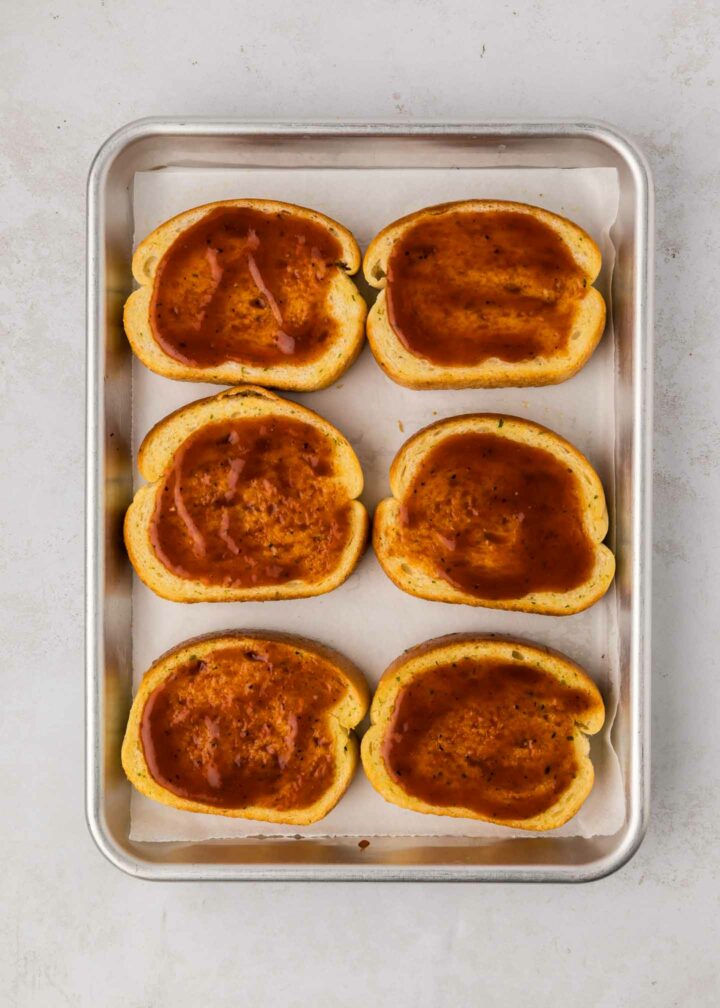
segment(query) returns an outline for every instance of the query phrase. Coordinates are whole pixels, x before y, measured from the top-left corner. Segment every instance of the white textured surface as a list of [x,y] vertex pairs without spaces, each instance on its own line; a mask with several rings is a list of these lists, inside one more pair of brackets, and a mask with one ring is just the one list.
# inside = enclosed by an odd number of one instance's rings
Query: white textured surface
[[[3,213],[2,496],[4,682],[0,763],[5,812],[0,879],[0,1002],[13,1007],[86,1006],[304,1005],[452,1006],[469,1004],[553,1006],[570,1000],[596,1008],[717,1005],[718,998],[718,690],[716,631],[720,582],[718,536],[720,417],[716,282],[720,224],[718,7],[708,2],[558,0],[552,4],[472,0],[346,4],[212,0],[175,11],[168,3],[28,3],[4,7],[0,65],[5,91],[2,174],[8,193]],[[627,129],[648,152],[658,194],[654,737],[653,819],[648,837],[634,861],[614,877],[583,887],[359,885],[161,885],[132,881],[104,862],[84,829],[82,806],[82,399],[84,180],[91,155],[110,130],[142,114],[182,112],[267,117],[465,118],[598,116]]]

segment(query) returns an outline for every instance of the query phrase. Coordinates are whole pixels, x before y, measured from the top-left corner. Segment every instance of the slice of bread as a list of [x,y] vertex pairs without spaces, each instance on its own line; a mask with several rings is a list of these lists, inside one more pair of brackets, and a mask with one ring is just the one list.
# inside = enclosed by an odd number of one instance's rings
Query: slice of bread
[[[363,488],[363,473],[351,445],[334,426],[310,410],[260,387],[240,386],[184,406],[155,425],[145,438],[138,453],[138,469],[147,483],[137,491],[126,516],[124,528],[127,552],[138,575],[157,595],[178,602],[253,601],[307,597],[328,592],[343,582],[357,565],[367,542],[368,518],[365,508],[357,499]],[[201,459],[191,473],[183,475],[196,499],[192,502],[192,516],[171,482],[178,479],[189,448],[199,436],[212,443],[216,430],[221,437],[211,466]],[[237,458],[236,431],[250,430],[258,445],[250,471]],[[168,529],[176,521],[171,555],[189,557],[189,561],[162,560],[162,524]],[[256,563],[272,575],[245,581],[237,572]],[[302,448],[312,452],[305,472],[291,467],[302,464]],[[265,435],[276,429],[274,448]],[[297,572],[291,576],[283,565],[293,564]],[[319,460],[318,470],[307,468]]]
[[[344,226],[315,210],[262,198],[217,201],[188,210],[163,223],[141,242],[133,255],[132,270],[139,287],[128,299],[124,313],[125,330],[135,355],[151,370],[168,378],[230,385],[248,383],[296,391],[313,391],[330,385],[353,363],[362,346],[367,305],[350,278],[360,267],[360,252],[354,237]],[[183,355],[178,347],[162,346],[153,329],[153,296],[169,251],[177,241],[182,242],[195,226],[202,227],[212,215],[235,208],[262,215],[259,219],[280,220],[296,228],[304,226],[320,228],[333,249],[333,261],[317,263],[311,257],[319,255],[309,242],[283,249],[290,257],[288,267],[270,291],[254,262],[233,275],[228,291],[221,287],[225,268],[237,269],[242,249],[233,247],[234,266],[216,257],[213,261],[194,258],[187,270],[187,291],[174,291],[174,305],[166,304],[164,310],[183,320],[193,308],[203,319],[213,297],[223,295],[225,307],[218,320],[222,335],[231,333],[232,355],[214,354],[213,361],[198,363]],[[318,326],[318,303],[330,329],[311,356],[301,354],[303,342]],[[260,346],[265,356],[276,338],[282,349],[268,362],[250,350]],[[229,250],[210,248],[206,251],[221,254]],[[253,232],[254,249],[257,245],[257,235]],[[238,246],[238,234],[232,240]],[[203,283],[208,291],[198,289]]]
[[230,631],[189,640],[162,655],[145,674],[133,702],[122,748],[122,764],[129,780],[141,794],[177,809],[277,823],[305,825],[323,818],[337,803],[349,785],[358,762],[358,745],[353,730],[366,714],[369,696],[364,676],[345,657],[320,644],[297,636],[261,631]]
[[389,802],[416,812],[482,820],[514,828],[541,831],[558,828],[576,814],[591,791],[594,775],[587,738],[602,729],[605,713],[601,695],[588,675],[566,656],[534,643],[492,635],[458,634],[435,639],[410,649],[390,665],[380,680],[371,705],[371,726],[362,739],[362,766],[374,788]]
[[[436,422],[411,437],[397,453],[390,470],[391,497],[381,501],[374,516],[373,543],[378,560],[388,576],[403,591],[429,600],[556,615],[570,615],[589,607],[606,592],[614,577],[614,554],[602,543],[608,531],[608,517],[602,484],[588,460],[565,439],[538,424],[515,417],[493,414],[470,414]],[[513,452],[509,474],[499,471],[502,482],[489,486],[498,470],[490,467],[493,459],[480,453],[489,448],[502,459],[502,451]],[[446,473],[440,453],[450,446],[459,465]],[[462,580],[452,574],[466,564]],[[429,496],[423,511],[423,495]]]
[[[587,362],[602,336],[606,315],[603,297],[591,286],[601,269],[601,253],[587,233],[567,219],[535,206],[499,200],[465,200],[424,208],[387,226],[372,240],[364,256],[363,269],[368,284],[381,290],[366,322],[370,347],[382,369],[397,383],[416,389],[449,389],[547,385],[567,380]],[[399,305],[408,284],[405,295],[415,337],[403,333],[394,322],[393,289]],[[400,245],[417,239],[418,247],[403,250]],[[532,229],[532,235],[513,234],[513,229]],[[453,343],[463,349],[459,357],[452,351]],[[396,263],[392,255],[397,248],[399,259]]]

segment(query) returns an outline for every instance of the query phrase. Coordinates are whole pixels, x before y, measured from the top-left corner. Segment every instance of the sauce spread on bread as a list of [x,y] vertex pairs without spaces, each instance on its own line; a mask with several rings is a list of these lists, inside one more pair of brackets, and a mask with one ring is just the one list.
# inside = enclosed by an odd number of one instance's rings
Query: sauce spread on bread
[[434,667],[413,678],[399,692],[381,752],[390,776],[409,794],[433,806],[462,808],[494,819],[528,819],[547,811],[568,788],[578,769],[573,739],[590,703],[584,692],[564,686],[548,673],[527,665],[466,659]]
[[297,579],[318,582],[335,568],[350,536],[350,505],[337,486],[332,449],[327,437],[312,425],[293,418],[274,416],[226,420],[208,424],[188,437],[175,454],[172,467],[166,472],[158,492],[149,532],[154,551],[165,567],[176,575],[209,584],[244,587],[282,584]]
[[576,488],[577,476],[550,452],[491,433],[466,432],[447,436],[426,454],[402,500],[400,535],[403,553],[427,573],[481,599],[519,599],[535,591],[567,592],[587,581],[595,562],[595,549],[584,528],[582,506]]
[[144,755],[153,780],[179,797],[230,810],[258,805],[279,810],[305,808],[319,800],[333,782],[335,764],[333,736],[326,717],[343,697],[344,686],[335,670],[321,658],[294,649],[291,645],[265,641],[252,647],[230,646],[219,648],[201,659],[192,658],[168,675],[149,697],[142,713],[140,733]]
[[492,358],[515,363],[564,351],[571,336],[575,313],[588,284],[567,245],[550,226],[525,212],[501,211],[450,211],[426,216],[409,226],[394,245],[388,262],[387,307],[390,324],[403,345],[414,355],[440,366],[473,366]]
[[336,336],[337,324],[329,312],[328,294],[342,254],[341,241],[325,226],[285,211],[267,213],[247,207],[218,207],[182,232],[161,259],[155,277],[150,309],[151,328],[156,341],[168,355],[191,366],[208,367],[230,361],[262,366],[308,363],[319,357]]

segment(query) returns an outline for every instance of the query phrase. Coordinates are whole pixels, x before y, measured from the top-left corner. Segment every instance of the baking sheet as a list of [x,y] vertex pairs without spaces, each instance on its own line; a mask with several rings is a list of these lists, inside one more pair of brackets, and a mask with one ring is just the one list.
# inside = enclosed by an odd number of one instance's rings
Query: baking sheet
[[[494,632],[525,637],[560,649],[584,666],[602,690],[608,713],[603,733],[591,740],[596,786],[580,812],[554,835],[586,837],[615,834],[625,820],[624,794],[619,765],[609,739],[620,686],[615,588],[587,612],[563,618],[479,609],[424,601],[401,593],[384,575],[370,548],[349,581],[333,592],[317,598],[276,602],[181,605],[157,598],[135,578],[133,589],[133,679],[135,688],[152,661],[165,650],[197,634],[236,628],[281,630],[303,634],[337,648],[362,669],[372,689],[387,665],[406,648],[441,634],[460,631]],[[340,220],[352,230],[363,250],[377,231],[397,217],[430,204],[461,198],[507,198],[536,204],[567,216],[585,228],[600,245],[604,266],[597,285],[608,302],[614,253],[609,231],[617,214],[619,193],[616,169],[167,169],[135,175],[133,201],[136,242],[167,218],[192,206],[222,198],[269,197],[310,206]],[[366,347],[357,362],[335,385],[321,392],[288,396],[322,414],[348,437],[359,457],[365,476],[363,500],[370,511],[389,492],[388,471],[393,457],[406,438],[429,422],[466,412],[493,411],[510,413],[541,422],[567,437],[593,462],[605,485],[612,522],[614,490],[614,339],[610,320],[603,341],[588,365],[571,381],[549,388],[412,392],[386,379]],[[508,837],[514,832],[491,824],[422,815],[392,806],[373,791],[360,767],[346,795],[325,819],[308,827],[283,826],[185,812],[157,804],[132,791],[130,838],[143,841],[200,840],[223,837],[424,835]],[[153,424],[179,406],[218,391],[219,386],[171,381],[153,374],[133,360],[133,452]]]

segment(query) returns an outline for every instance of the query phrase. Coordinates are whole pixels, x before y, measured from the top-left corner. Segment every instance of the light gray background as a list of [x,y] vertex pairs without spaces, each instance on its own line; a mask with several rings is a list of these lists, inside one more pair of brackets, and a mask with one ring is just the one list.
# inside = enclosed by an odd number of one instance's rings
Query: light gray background
[[[717,672],[720,365],[717,356],[720,137],[717,3],[657,0],[560,0],[552,4],[500,0],[348,3],[301,0],[211,0],[174,7],[164,2],[23,3],[4,0],[0,68],[4,84],[2,274],[2,581],[3,645],[0,757],[4,817],[0,866],[0,1004],[12,1006],[271,1006],[547,1006],[572,1002],[595,1007],[712,1006],[718,1004],[718,729]],[[129,880],[101,858],[84,827],[82,787],[82,620],[84,183],[91,156],[109,132],[130,119],[167,112],[253,117],[471,118],[596,116],[626,128],[646,150],[655,173],[658,197],[653,819],[648,837],[634,861],[613,878],[582,887],[365,885],[161,885]]]

